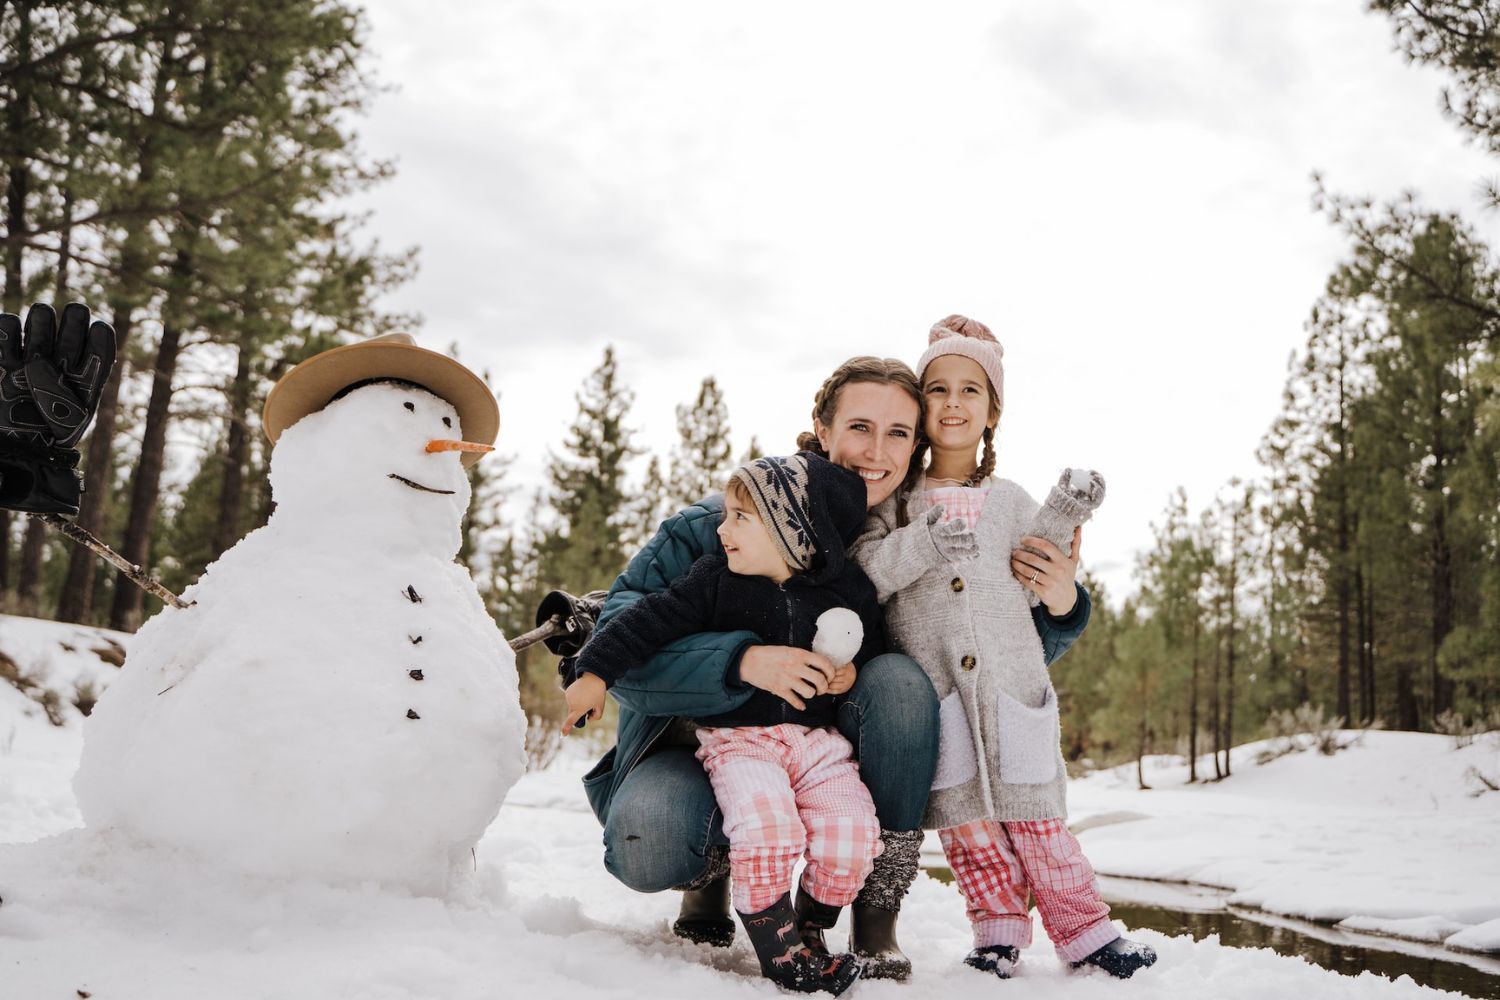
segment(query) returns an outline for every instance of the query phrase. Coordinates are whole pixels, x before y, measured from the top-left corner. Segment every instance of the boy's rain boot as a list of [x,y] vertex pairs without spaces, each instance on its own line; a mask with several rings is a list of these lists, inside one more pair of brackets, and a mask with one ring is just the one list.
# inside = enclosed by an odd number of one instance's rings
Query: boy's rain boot
[[860,965],[851,954],[829,955],[815,953],[803,945],[797,926],[797,915],[787,892],[769,907],[756,913],[739,915],[758,957],[764,976],[783,989],[801,993],[826,992],[836,996],[844,992],[860,976]]
[[964,960],[964,964],[983,972],[991,973],[1001,979],[1010,979],[1019,961],[1019,950],[1014,946],[996,945],[973,949]]
[[1151,966],[1157,959],[1157,954],[1150,946],[1121,937],[1092,953],[1080,961],[1072,963],[1072,969],[1080,969],[1090,966],[1099,968],[1115,978],[1129,979],[1136,971]]
[[911,963],[896,941],[896,924],[902,901],[919,871],[919,854],[924,832],[882,830],[880,836],[885,846],[851,909],[850,950],[862,961],[864,978],[906,981],[911,975]]
[[724,875],[700,888],[683,891],[680,912],[672,927],[674,934],[691,942],[718,947],[729,947],[733,942],[735,926],[729,912],[730,886],[729,875]]
[[842,908],[818,901],[803,888],[799,887],[795,907],[801,941],[810,950],[817,954],[828,955],[829,951],[823,933],[835,925]]

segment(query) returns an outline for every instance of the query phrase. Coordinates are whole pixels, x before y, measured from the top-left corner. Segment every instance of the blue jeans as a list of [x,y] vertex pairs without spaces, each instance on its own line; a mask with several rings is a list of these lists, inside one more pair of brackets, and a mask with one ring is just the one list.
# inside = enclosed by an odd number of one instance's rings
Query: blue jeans
[[[640,892],[654,892],[689,883],[707,871],[711,848],[728,846],[715,796],[693,747],[670,746],[649,754],[622,780],[612,800],[604,830],[605,868],[624,884]],[[862,778],[871,793],[882,829],[905,831],[920,827],[936,765],[939,729],[938,701],[930,681],[915,660],[900,654],[885,654],[866,663],[838,713],[837,728],[853,745]]]

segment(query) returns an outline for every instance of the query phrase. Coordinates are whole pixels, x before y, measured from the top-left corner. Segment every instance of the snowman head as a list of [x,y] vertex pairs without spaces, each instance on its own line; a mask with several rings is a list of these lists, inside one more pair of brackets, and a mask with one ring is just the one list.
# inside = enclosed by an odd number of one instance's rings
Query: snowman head
[[461,543],[461,523],[470,499],[470,484],[458,452],[449,446],[463,441],[457,408],[422,388],[397,382],[378,382],[356,388],[283,432],[272,453],[270,471],[275,525],[311,544],[378,546],[382,552],[419,552],[446,559],[456,554]]
[[419,551],[450,559],[459,549],[461,521],[471,495],[464,469],[478,460],[494,440],[500,424],[497,401],[483,380],[452,358],[418,347],[408,334],[390,334],[327,350],[298,364],[278,381],[267,397],[261,423],[273,445],[270,476],[279,530],[296,533],[304,544],[355,544],[379,546],[382,552]]

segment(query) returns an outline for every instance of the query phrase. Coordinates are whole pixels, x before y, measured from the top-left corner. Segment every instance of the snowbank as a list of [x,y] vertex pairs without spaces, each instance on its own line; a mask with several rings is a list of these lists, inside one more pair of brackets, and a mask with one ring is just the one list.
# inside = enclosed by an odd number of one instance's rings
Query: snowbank
[[[1500,735],[1490,734],[1461,749],[1447,736],[1369,731],[1352,747],[1329,758],[1309,749],[1258,766],[1252,762],[1260,743],[1236,748],[1232,778],[1189,786],[1185,762],[1157,757],[1146,761],[1147,792],[1138,791],[1133,764],[1070,783],[1070,809],[1094,868],[1103,874],[1204,884],[1232,890],[1231,903],[1382,934],[1443,943],[1466,950],[1494,950],[1500,909],[1500,853],[1494,849],[1494,832],[1500,828],[1500,793],[1477,794],[1469,768],[1500,774]],[[1122,822],[1100,822],[1113,813],[1129,813]]]
[[[602,872],[599,827],[583,801],[577,782],[596,751],[576,741],[553,767],[521,778],[478,848],[472,870],[445,900],[369,884],[337,888],[311,882],[263,880],[200,863],[185,853],[146,848],[119,836],[82,831],[68,786],[82,746],[76,717],[55,728],[34,705],[0,684],[0,941],[6,997],[76,996],[76,990],[115,1000],[250,1000],[347,996],[370,1000],[483,1000],[548,995],[748,1000],[778,995],[759,976],[742,933],[728,951],[689,945],[670,935],[676,894],[635,895]],[[1020,991],[1030,1000],[1312,997],[1376,1000],[1456,996],[1375,975],[1343,976],[1263,950],[1225,948],[1216,941],[1134,932],[1162,954],[1157,966],[1127,983],[1070,975],[1060,967],[1038,926],[1037,943],[1023,956]],[[1271,807],[1267,786],[1235,803],[1234,783],[1175,792],[1130,793],[1125,780],[1106,773],[1075,785],[1075,815],[1134,812],[1152,817],[1089,830],[1083,841],[1097,859],[1132,844],[1119,834],[1155,825],[1158,838],[1198,810],[1233,821],[1206,829],[1223,840],[1255,808],[1326,832],[1347,807],[1305,796],[1298,809]],[[901,923],[902,940],[915,964],[911,984],[862,983],[861,998],[995,998],[997,984],[961,965],[970,935],[956,889],[923,876],[914,887]],[[1447,822],[1426,831],[1425,849],[1438,856],[1466,833]],[[1348,825],[1346,853],[1361,853],[1376,824]],[[1457,811],[1479,808],[1456,790],[1439,798]],[[1184,858],[1185,843],[1163,839],[1159,856]],[[84,669],[67,658],[53,662],[59,677]],[[1470,922],[1466,934],[1494,934],[1495,926]],[[0,651],[10,631],[16,620],[0,618]],[[1286,892],[1303,872],[1294,866],[1285,869]],[[1168,770],[1155,767],[1152,778],[1166,786]],[[1166,803],[1184,802],[1174,819],[1166,815]],[[43,634],[67,627],[31,622]],[[1246,787],[1262,785],[1246,765]],[[1205,858],[1213,878],[1227,877]],[[1388,886],[1386,904],[1402,897]]]

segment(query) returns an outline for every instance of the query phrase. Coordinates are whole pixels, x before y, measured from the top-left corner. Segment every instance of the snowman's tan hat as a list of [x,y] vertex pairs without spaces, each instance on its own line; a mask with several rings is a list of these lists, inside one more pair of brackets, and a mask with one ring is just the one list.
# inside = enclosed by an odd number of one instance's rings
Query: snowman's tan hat
[[[324,351],[299,363],[271,388],[261,416],[266,436],[275,444],[282,432],[304,417],[323,408],[345,389],[365,381],[387,378],[414,383],[450,403],[457,411],[466,441],[491,446],[499,432],[499,406],[493,394],[478,376],[449,357],[417,346],[412,336],[396,332]],[[461,456],[464,467],[472,466],[483,454],[465,451]]]

